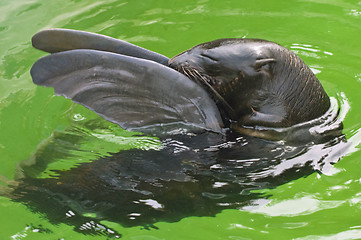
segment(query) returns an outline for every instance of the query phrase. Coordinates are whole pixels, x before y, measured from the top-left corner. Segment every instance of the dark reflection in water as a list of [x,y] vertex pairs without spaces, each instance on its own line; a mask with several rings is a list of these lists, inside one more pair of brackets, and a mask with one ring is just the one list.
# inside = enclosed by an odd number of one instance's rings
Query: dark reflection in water
[[111,234],[111,230],[100,224],[101,220],[116,222],[124,226],[149,226],[160,221],[174,222],[189,216],[212,216],[228,208],[239,208],[260,197],[258,193],[251,190],[271,188],[309,174],[316,170],[323,171],[346,153],[347,143],[339,130],[340,122],[331,122],[338,128],[328,126],[324,135],[309,142],[266,141],[262,139],[231,134],[222,135],[213,133],[175,135],[162,140],[164,147],[160,150],[129,150],[102,157],[92,162],[82,163],[67,171],[57,171],[58,178],[35,178],[38,173],[45,170],[50,162],[60,158],[64,159],[66,155],[71,156],[71,152],[82,139],[66,132],[57,134],[34,155],[30,164],[21,165],[22,177],[12,193],[13,199],[24,203],[35,211],[45,214],[52,223],[65,223],[75,226],[76,230],[86,233]]

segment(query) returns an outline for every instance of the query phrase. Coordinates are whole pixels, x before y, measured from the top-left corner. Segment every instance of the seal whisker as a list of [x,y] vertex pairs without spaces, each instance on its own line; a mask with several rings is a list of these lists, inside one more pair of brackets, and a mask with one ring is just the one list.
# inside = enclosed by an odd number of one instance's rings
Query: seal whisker
[[214,83],[210,78],[203,75],[196,69],[189,66],[181,66],[182,70],[183,73],[187,76],[191,78],[197,82],[207,87],[214,95],[217,101],[221,102],[225,108],[226,108],[230,115],[232,115],[234,114],[234,110],[230,105],[219,93],[211,84],[211,82]]

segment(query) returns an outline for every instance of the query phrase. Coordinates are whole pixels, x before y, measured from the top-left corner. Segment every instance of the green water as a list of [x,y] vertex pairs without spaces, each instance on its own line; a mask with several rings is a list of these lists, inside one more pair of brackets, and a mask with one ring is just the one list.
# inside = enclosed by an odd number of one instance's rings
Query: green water
[[[81,157],[81,162],[87,162],[109,153],[132,148],[157,149],[160,144],[156,139],[138,136],[124,131],[100,118],[88,110],[66,99],[52,95],[54,90],[37,87],[31,81],[29,70],[35,60],[45,54],[33,49],[30,42],[31,36],[39,30],[47,28],[68,28],[100,33],[128,41],[170,57],[194,45],[219,38],[238,37],[260,38],[277,42],[296,52],[316,73],[329,95],[344,102],[341,110],[345,115],[343,132],[352,145],[348,153],[327,175],[315,173],[270,190],[261,190],[265,194],[272,196],[265,201],[259,200],[241,209],[226,210],[213,217],[187,217],[176,223],[160,222],[148,230],[141,227],[126,228],[108,221],[100,221],[104,225],[121,233],[123,239],[361,239],[361,164],[359,160],[361,153],[358,148],[361,137],[359,132],[361,115],[360,97],[361,83],[361,44],[361,1],[275,1],[208,1],[204,0],[196,1],[132,1],[26,0],[1,0],[0,6],[0,189],[6,193],[6,186],[21,174],[18,165],[29,158],[56,133],[67,131],[70,126],[80,130],[74,134],[79,140],[77,147],[71,154]],[[74,231],[73,227],[65,224],[51,224],[42,214],[30,211],[26,206],[3,196],[0,200],[0,239],[106,239],[105,236],[84,235]],[[65,156],[49,168],[62,169],[73,168],[77,163]],[[96,128],[83,127],[94,118],[99,123]],[[41,177],[48,177],[49,172],[44,171]]]

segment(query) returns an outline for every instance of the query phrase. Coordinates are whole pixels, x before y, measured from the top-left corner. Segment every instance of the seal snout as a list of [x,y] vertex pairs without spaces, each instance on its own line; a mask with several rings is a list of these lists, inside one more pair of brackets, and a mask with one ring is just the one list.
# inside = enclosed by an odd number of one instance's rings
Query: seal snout
[[181,67],[185,65],[184,61],[183,63],[179,61],[180,60],[176,57],[173,57],[175,58],[170,59],[168,63],[168,65],[169,67],[174,69],[177,70],[181,68]]
[[179,71],[181,69],[187,67],[193,67],[196,65],[197,65],[195,61],[192,56],[187,53],[183,53],[181,54],[176,56],[169,60],[169,67],[170,67],[174,69]]
[[180,54],[176,56],[169,60],[168,65],[170,67],[179,71],[180,69],[185,68],[189,68],[196,69],[200,71],[204,68],[204,65],[208,65],[217,61],[215,58],[206,53],[201,52],[193,50],[191,51],[187,51]]

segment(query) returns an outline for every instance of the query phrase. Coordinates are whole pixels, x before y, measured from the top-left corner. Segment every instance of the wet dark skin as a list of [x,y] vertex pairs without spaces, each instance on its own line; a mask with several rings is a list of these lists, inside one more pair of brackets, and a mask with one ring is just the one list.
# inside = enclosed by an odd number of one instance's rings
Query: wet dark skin
[[224,118],[236,128],[244,126],[287,127],[319,117],[329,109],[330,105],[329,98],[316,77],[305,63],[294,53],[279,45],[269,41],[253,39],[222,39],[198,45],[176,56],[169,61],[171,67],[183,73],[195,81],[202,84],[209,91],[216,102]]

